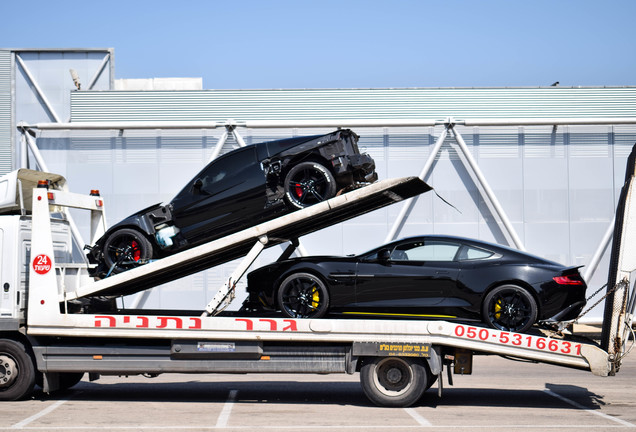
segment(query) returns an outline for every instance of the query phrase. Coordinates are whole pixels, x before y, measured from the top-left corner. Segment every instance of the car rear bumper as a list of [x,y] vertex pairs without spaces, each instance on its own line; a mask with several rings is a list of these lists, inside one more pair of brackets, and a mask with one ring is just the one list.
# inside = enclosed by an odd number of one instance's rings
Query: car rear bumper
[[586,301],[582,300],[574,303],[571,305],[560,311],[555,315],[544,321],[551,322],[568,321],[577,318],[586,304]]
[[378,177],[375,171],[375,164],[373,159],[367,154],[354,154],[352,155],[345,155],[335,158],[332,160],[334,172],[337,178],[349,174],[353,175],[353,181],[374,183]]

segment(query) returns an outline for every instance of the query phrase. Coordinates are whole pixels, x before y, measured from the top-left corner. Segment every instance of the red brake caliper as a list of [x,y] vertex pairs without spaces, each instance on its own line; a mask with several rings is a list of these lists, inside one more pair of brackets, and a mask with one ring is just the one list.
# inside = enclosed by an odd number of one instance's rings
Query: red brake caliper
[[131,244],[131,246],[133,249],[133,258],[135,262],[140,260],[141,256],[141,251],[138,244],[134,239]]

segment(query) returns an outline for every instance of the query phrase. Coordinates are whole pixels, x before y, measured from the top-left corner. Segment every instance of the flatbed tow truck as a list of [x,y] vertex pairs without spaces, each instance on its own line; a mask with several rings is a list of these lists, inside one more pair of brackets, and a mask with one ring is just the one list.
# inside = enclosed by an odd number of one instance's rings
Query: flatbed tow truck
[[[103,375],[156,375],[164,373],[360,373],[361,387],[372,402],[385,406],[410,406],[437,381],[440,397],[444,369],[452,385],[452,373],[472,373],[472,355],[497,355],[573,368],[603,376],[614,375],[619,369],[631,325],[634,297],[629,288],[629,273],[636,268],[636,256],[631,249],[636,245],[631,186],[634,158],[619,210],[625,213],[617,224],[612,262],[615,284],[608,291],[601,345],[566,331],[547,331],[534,328],[530,334],[517,334],[469,324],[435,320],[325,319],[294,319],[226,311],[238,281],[265,247],[290,242],[282,257],[291,256],[300,236],[432,189],[417,177],[385,180],[357,189],[313,206],[96,282],[88,273],[88,264],[72,262],[72,231],[66,209],[87,209],[91,215],[91,242],[105,232],[104,201],[100,196],[69,193],[63,176],[22,169],[0,179],[0,237],[2,254],[0,278],[0,400],[15,400],[29,396],[37,382],[46,393],[74,386],[87,373],[91,381]],[[169,310],[155,311],[117,308],[113,299],[140,291],[242,257],[232,276],[205,308],[198,311]]]

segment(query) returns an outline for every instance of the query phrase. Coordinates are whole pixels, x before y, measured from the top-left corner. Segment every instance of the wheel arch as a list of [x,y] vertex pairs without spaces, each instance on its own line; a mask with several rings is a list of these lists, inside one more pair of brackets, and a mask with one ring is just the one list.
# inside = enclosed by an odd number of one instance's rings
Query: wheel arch
[[148,232],[148,230],[143,228],[140,224],[133,224],[129,223],[123,224],[121,223],[109,228],[93,247],[92,251],[87,254],[90,257],[94,257],[92,263],[96,263],[100,260],[100,256],[104,254],[104,247],[109,237],[118,231],[124,229],[129,229],[137,231],[140,235],[144,237],[152,243],[154,243],[154,232]]
[[139,224],[127,223],[125,224],[119,224],[110,228],[103,236],[104,242],[103,240],[103,244],[107,238],[118,231],[125,229],[129,229],[134,230],[150,240],[154,237],[154,230],[150,231],[147,227],[144,227],[144,224]]
[[11,341],[17,342],[25,346],[25,348],[27,351],[32,351],[31,343],[28,337],[19,331],[0,331],[0,339],[13,340]]
[[[427,367],[428,371],[432,377],[437,377],[438,373],[442,371],[442,361],[440,356],[435,350],[431,350],[432,354],[430,357],[409,357],[410,359],[414,359]],[[365,364],[369,364],[376,360],[380,356],[369,356],[368,355],[359,357],[356,363],[356,367],[355,371],[359,372]]]
[[335,174],[331,162],[320,154],[317,149],[307,154],[302,154],[291,156],[283,165],[283,170],[279,179],[280,184],[283,184],[285,178],[291,169],[298,164],[305,162],[315,162],[320,164],[330,171],[335,178]]
[[283,281],[293,274],[300,273],[305,273],[310,274],[315,277],[319,279],[325,286],[327,290],[329,295],[331,295],[331,287],[329,282],[319,270],[317,270],[317,266],[308,266],[305,262],[303,266],[293,267],[290,268],[281,274],[274,282],[273,296],[276,298]]

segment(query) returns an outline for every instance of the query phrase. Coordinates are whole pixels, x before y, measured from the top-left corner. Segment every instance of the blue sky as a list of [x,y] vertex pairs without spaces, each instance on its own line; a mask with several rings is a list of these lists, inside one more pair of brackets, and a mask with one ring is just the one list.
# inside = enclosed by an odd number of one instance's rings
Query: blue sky
[[202,77],[205,89],[282,88],[321,88],[547,86],[558,80],[564,86],[613,86],[636,85],[636,0],[575,1],[451,0],[433,2],[424,0],[305,0],[155,1],[113,0],[103,2],[0,0],[3,24],[0,28],[0,46],[4,48],[115,48],[115,78]]

